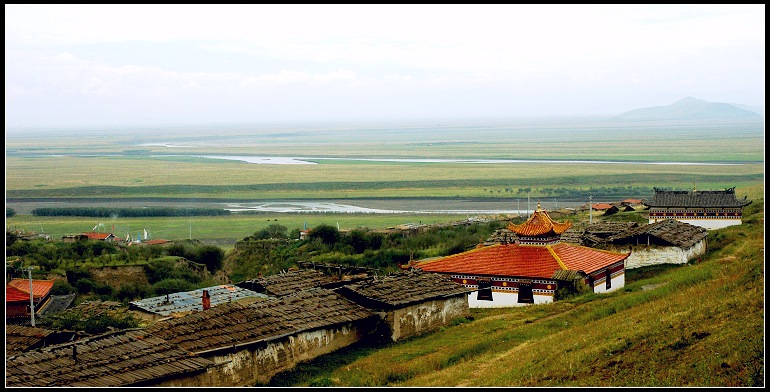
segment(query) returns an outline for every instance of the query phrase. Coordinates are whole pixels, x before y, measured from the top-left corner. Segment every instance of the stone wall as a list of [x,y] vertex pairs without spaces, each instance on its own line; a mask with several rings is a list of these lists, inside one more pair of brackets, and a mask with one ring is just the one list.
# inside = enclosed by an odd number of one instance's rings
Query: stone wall
[[194,387],[242,387],[253,386],[259,383],[268,383],[275,374],[294,368],[297,364],[334,351],[352,344],[368,336],[374,326],[364,322],[359,324],[348,324],[328,329],[321,329],[303,332],[259,345],[218,351],[215,355],[201,355],[218,364],[204,373],[182,378],[160,382],[151,386]]
[[442,326],[448,325],[448,323],[457,318],[470,316],[470,311],[467,298],[465,294],[445,299],[428,301],[403,308],[387,312],[385,320],[390,330],[392,340],[396,341],[428,331],[435,330]]

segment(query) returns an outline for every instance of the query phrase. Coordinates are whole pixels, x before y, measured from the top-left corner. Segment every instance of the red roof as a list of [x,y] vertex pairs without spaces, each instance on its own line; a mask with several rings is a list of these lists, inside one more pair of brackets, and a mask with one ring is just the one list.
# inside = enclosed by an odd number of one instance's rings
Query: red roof
[[541,210],[538,203],[538,208],[527,221],[519,225],[508,224],[508,229],[521,236],[539,236],[549,233],[560,234],[566,231],[572,224],[571,222],[557,223],[549,216],[545,210]]
[[609,209],[613,207],[611,204],[603,203],[594,203],[591,207],[595,210],[604,210]]
[[10,302],[29,301],[29,295],[28,291],[24,292],[13,286],[7,285],[6,288],[6,302]]
[[478,275],[511,276],[539,278],[551,278],[556,270],[580,270],[589,274],[626,259],[630,254],[615,253],[566,243],[557,243],[552,245],[499,244],[473,250],[439,259],[416,263],[415,267],[427,272],[452,273]]
[[81,233],[88,237],[88,239],[101,240],[103,240],[111,236],[115,237],[114,236],[113,234],[109,233],[89,232],[85,232],[87,233]]
[[[32,280],[32,286],[33,296],[37,298],[39,297],[43,297],[49,294],[53,287],[54,280]],[[10,286],[15,288],[26,294],[28,300],[29,299],[30,283],[28,279],[13,279],[7,283],[7,287]]]

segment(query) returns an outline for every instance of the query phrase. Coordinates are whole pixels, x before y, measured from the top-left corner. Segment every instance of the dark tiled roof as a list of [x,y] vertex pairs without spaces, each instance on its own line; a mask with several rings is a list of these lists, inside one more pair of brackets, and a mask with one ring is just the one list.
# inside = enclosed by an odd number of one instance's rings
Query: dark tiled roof
[[54,331],[36,327],[6,324],[6,356],[16,355],[24,351],[33,346],[53,333]]
[[377,316],[373,313],[353,303],[332,291],[320,288],[313,288],[280,298],[274,298],[247,305],[236,303],[227,303],[204,311],[191,314],[179,318],[159,321],[146,330],[147,335],[164,339],[190,352],[202,353],[276,339],[301,332],[353,322]]
[[61,312],[65,310],[70,306],[77,294],[76,293],[72,293],[67,295],[52,295],[50,299],[50,303],[46,307],[40,314],[46,316],[54,315]]
[[572,226],[567,230],[563,233],[562,233],[560,238],[562,242],[565,242],[583,245],[583,237],[585,230],[584,228],[580,228],[575,226]]
[[133,386],[172,376],[203,371],[214,364],[209,360],[195,356],[159,338],[151,336],[144,336],[138,331],[121,331],[78,341],[34,350],[19,355],[6,357],[6,387],[57,387],[61,386],[82,387],[110,387]]
[[340,287],[337,291],[346,296],[352,293],[351,298],[358,298],[362,297],[369,300],[375,301],[385,308],[395,308],[434,299],[456,296],[474,291],[455,282],[443,275],[423,272],[419,270],[413,270],[391,274],[377,278],[370,278],[361,282]]
[[643,204],[652,207],[744,207],[752,202],[746,199],[740,200],[735,198],[734,187],[723,191],[668,191],[656,189],[652,200]]
[[[637,238],[648,235],[652,236],[672,245],[684,248],[689,248],[707,236],[707,229],[672,219],[668,219],[639,227],[633,228],[627,231],[611,237],[607,238],[605,242],[620,245],[624,244],[635,243]],[[642,243],[647,243],[645,239]]]
[[313,269],[306,269],[304,270],[290,271],[282,273],[258,278],[243,282],[237,285],[249,288],[258,292],[265,290],[271,294],[279,297],[292,294],[298,291],[315,287],[323,287],[332,285],[339,280]]

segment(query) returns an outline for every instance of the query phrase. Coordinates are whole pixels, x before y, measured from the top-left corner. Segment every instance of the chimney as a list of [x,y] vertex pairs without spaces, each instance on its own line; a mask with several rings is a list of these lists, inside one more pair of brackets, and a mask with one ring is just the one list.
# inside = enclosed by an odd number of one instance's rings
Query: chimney
[[206,310],[210,308],[210,296],[208,290],[203,290],[202,298],[202,302],[203,310]]

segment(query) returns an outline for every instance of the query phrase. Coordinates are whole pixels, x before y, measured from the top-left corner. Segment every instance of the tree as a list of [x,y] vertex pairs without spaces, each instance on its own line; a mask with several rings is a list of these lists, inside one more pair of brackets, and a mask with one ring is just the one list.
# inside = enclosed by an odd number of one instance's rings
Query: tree
[[222,268],[224,257],[224,252],[221,248],[211,245],[205,245],[198,248],[196,254],[197,257],[195,258],[196,262],[206,265],[207,268],[212,274]]
[[333,226],[326,224],[321,224],[308,231],[308,237],[311,239],[318,239],[324,244],[331,246],[335,245],[340,239],[340,234],[337,228]]

